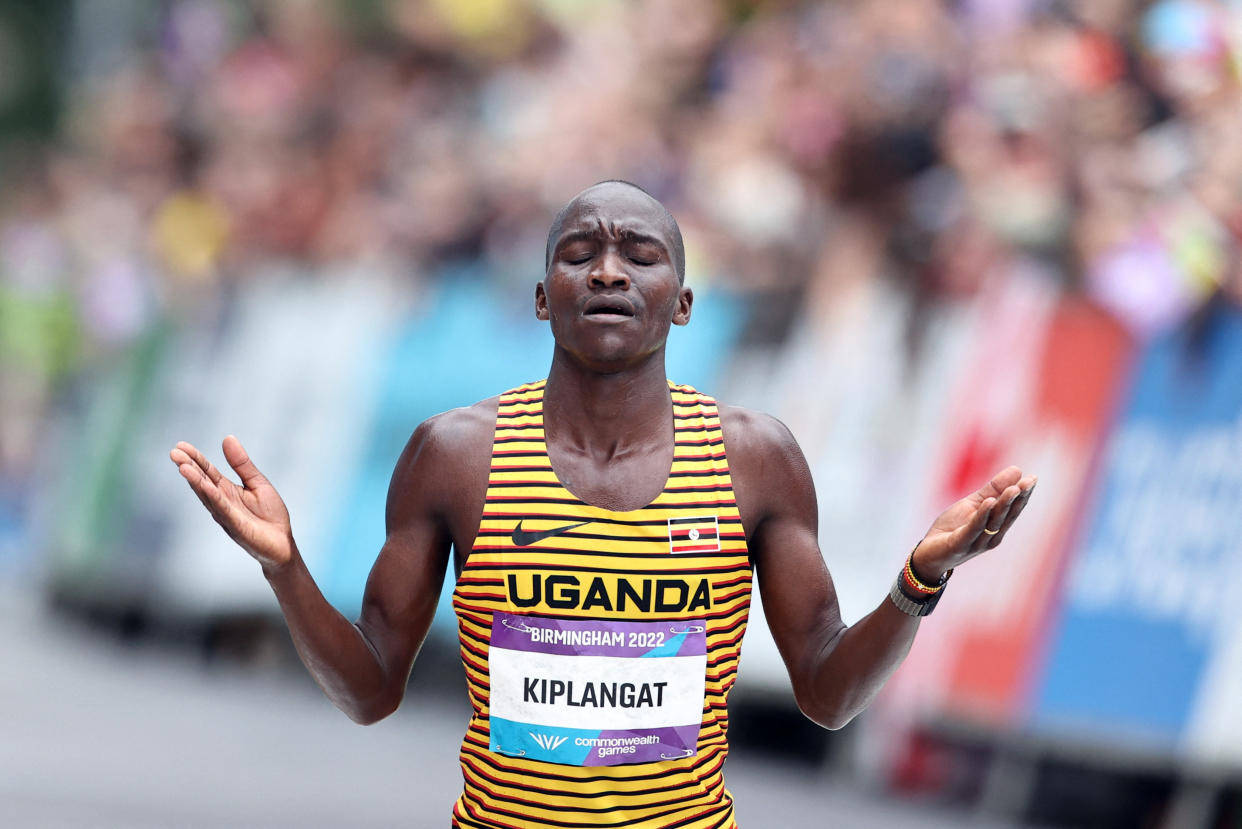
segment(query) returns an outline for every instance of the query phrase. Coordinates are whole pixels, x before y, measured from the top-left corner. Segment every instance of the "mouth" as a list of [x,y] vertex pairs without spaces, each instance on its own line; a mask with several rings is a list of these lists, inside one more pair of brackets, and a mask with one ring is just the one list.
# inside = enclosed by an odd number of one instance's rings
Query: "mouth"
[[583,316],[600,321],[618,321],[631,318],[635,315],[633,306],[627,299],[617,296],[601,296],[589,300],[583,310]]

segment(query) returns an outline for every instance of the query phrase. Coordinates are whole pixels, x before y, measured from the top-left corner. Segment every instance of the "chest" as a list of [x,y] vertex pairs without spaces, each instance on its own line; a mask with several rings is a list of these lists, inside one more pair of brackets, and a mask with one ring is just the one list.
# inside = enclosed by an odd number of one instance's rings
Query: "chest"
[[667,438],[638,449],[611,455],[595,455],[560,446],[552,439],[547,444],[548,457],[553,471],[560,485],[586,504],[618,512],[641,509],[656,500],[667,485],[674,458],[674,444],[671,432]]

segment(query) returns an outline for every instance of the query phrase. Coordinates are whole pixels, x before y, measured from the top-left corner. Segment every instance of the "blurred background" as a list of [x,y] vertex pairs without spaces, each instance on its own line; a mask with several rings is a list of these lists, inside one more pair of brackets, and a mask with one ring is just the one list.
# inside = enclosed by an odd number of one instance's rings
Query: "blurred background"
[[0,648],[0,822],[20,826],[441,826],[461,780],[454,759],[466,715],[450,608],[439,615],[402,713],[372,729],[356,729],[325,703],[294,661],[274,602],[256,567],[213,526],[166,458],[179,438],[209,448],[236,432],[288,501],[303,554],[331,602],[352,615],[383,533],[383,501],[395,458],[421,418],[545,375],[552,341],[532,313],[550,215],[578,190],[605,177],[631,179],[664,201],[683,226],[694,322],[671,335],[669,376],[786,420],[817,476],[823,548],[849,622],[876,606],[910,547],[941,508],[1010,462],[1041,475],[1038,495],[1003,548],[961,570],[882,699],[847,729],[827,734],[799,719],[759,608],[744,650],[729,771],[744,826],[1242,827],[1242,394],[1242,3],[1237,0],[136,0],[0,0]]

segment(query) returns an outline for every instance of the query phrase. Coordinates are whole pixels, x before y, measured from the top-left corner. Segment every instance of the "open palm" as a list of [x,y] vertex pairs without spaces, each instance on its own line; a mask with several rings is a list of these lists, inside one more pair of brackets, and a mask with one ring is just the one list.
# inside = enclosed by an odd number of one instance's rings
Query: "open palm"
[[979,489],[952,505],[936,519],[916,550],[914,563],[919,573],[930,574],[943,573],[1000,544],[1008,531],[1028,503],[1037,480],[1036,476],[1024,477],[1018,467],[1010,466],[997,474]]
[[273,486],[251,461],[239,440],[231,435],[223,441],[222,447],[225,458],[241,480],[240,486],[229,480],[192,444],[180,441],[170,453],[170,458],[208,511],[229,536],[265,567],[275,567],[286,563],[292,558],[294,549],[289,514],[283,501]]

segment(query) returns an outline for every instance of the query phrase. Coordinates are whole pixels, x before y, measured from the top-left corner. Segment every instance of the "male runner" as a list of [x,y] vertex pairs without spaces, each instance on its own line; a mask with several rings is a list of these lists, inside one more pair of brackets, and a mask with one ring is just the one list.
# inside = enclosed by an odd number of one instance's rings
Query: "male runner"
[[452,547],[461,651],[474,712],[460,751],[465,787],[453,810],[454,827],[734,827],[732,802],[720,774],[727,751],[727,695],[734,682],[754,565],[767,617],[804,714],[826,728],[839,728],[866,707],[909,650],[921,617],[933,608],[952,569],[999,543],[1030,498],[1035,481],[1011,466],[937,518],[878,607],[851,627],[844,624],[817,539],[817,510],[811,475],[794,437],[773,417],[729,406],[666,379],[664,356],[670,325],[689,323],[694,295],[684,284],[684,250],[676,221],[656,199],[627,182],[603,182],[580,193],[558,214],[549,236],[545,279],[535,287],[535,315],[550,323],[555,342],[549,377],[482,402],[434,416],[417,427],[395,468],[387,503],[387,538],[367,582],[360,618],[352,624],[324,600],[298,552],[285,504],[234,436],[225,439],[222,452],[242,482],[234,485],[191,444],[179,443],[170,456],[214,519],[256,560],[274,590],[302,660],[329,698],[358,723],[373,723],[396,710],[433,615]]

